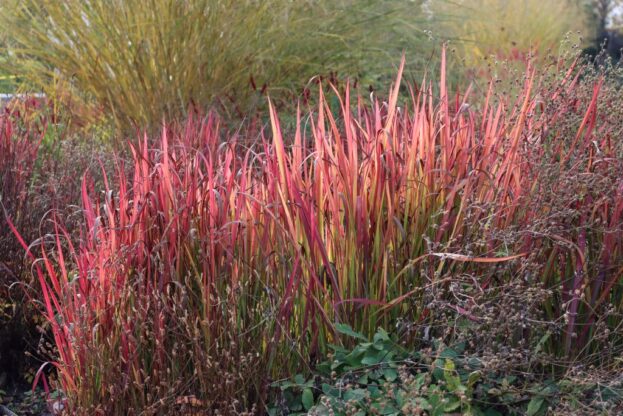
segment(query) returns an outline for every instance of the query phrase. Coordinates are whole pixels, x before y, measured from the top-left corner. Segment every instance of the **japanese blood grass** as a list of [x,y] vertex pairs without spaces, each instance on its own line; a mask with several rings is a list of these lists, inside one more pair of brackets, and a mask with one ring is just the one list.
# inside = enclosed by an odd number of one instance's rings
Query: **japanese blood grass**
[[[476,292],[514,282],[534,271],[533,285],[552,287],[553,294],[542,308],[553,321],[570,315],[562,335],[553,335],[546,346],[564,357],[581,352],[572,345],[580,325],[601,318],[596,306],[612,301],[618,292],[615,265],[620,265],[621,232],[618,226],[623,196],[620,182],[606,182],[613,191],[605,200],[592,200],[594,215],[610,226],[590,233],[568,228],[564,234],[538,227],[550,218],[542,166],[556,166],[561,176],[577,171],[572,154],[588,154],[589,170],[621,163],[604,131],[597,129],[597,98],[585,107],[577,99],[573,108],[561,97],[578,86],[572,67],[552,90],[546,89],[529,69],[516,102],[494,102],[495,83],[491,85],[480,109],[468,108],[469,94],[450,96],[445,84],[445,60],[443,56],[438,95],[429,83],[411,87],[411,101],[404,107],[397,105],[403,66],[386,102],[351,99],[349,88],[339,99],[341,112],[334,116],[321,89],[318,108],[298,112],[295,132],[282,131],[277,112],[270,106],[270,127],[249,147],[238,144],[239,134],[229,133],[223,142],[219,119],[215,115],[163,130],[158,146],[149,147],[147,137],[132,148],[132,174],[127,174],[120,159],[115,187],[95,197],[85,177],[82,190],[85,225],[82,243],[76,247],[64,241],[65,232],[58,228],[53,247],[42,247],[35,269],[43,291],[46,316],[53,331],[59,358],[54,364],[71,414],[168,414],[186,409],[228,412],[263,409],[269,380],[298,372],[326,351],[329,343],[349,343],[334,330],[334,323],[345,323],[368,337],[380,326],[389,327],[402,321],[435,328],[448,322],[435,322],[427,293],[436,288],[449,288],[441,305],[460,319],[480,323],[482,311],[471,297],[457,298],[454,287],[460,276],[471,276]],[[543,133],[571,109],[585,114],[573,139]],[[601,153],[591,153],[591,142],[596,141]],[[561,101],[552,112],[543,104]],[[588,247],[601,253],[591,257],[585,255]],[[553,149],[562,154],[553,164]],[[596,80],[595,98],[602,83]]]
[[[0,366],[4,378],[8,376],[9,382],[21,379],[24,370],[27,366],[23,351],[28,341],[35,340],[33,318],[35,308],[28,304],[20,285],[28,282],[28,269],[23,261],[22,249],[9,228],[4,216],[10,216],[27,238],[34,239],[39,225],[39,219],[29,214],[43,212],[33,196],[33,179],[36,175],[36,162],[40,154],[40,146],[46,131],[46,121],[30,118],[31,111],[18,111],[5,108],[0,115]],[[37,106],[33,100],[27,100],[22,110]]]
[[[32,382],[34,375],[42,360],[48,360],[54,357],[47,345],[40,341],[42,337],[40,302],[43,298],[38,283],[33,277],[30,264],[24,260],[24,252],[21,244],[11,231],[11,227],[17,227],[25,241],[34,241],[55,231],[53,221],[55,217],[62,216],[65,228],[75,238],[82,223],[80,212],[75,215],[81,196],[80,188],[81,176],[90,166],[91,160],[113,153],[92,142],[77,144],[77,140],[67,135],[61,124],[64,120],[45,99],[30,97],[16,97],[5,105],[0,116],[0,367],[7,378],[8,385]],[[95,181],[101,179],[95,170]]]

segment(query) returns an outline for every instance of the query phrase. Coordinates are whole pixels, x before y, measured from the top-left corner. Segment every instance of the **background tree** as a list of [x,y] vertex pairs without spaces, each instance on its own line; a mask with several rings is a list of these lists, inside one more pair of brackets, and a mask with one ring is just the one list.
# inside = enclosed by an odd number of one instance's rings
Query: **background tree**
[[592,28],[593,37],[590,45],[584,49],[584,53],[590,57],[595,58],[603,48],[606,54],[618,61],[621,57],[621,48],[623,48],[623,0],[586,0],[584,3],[587,10],[590,24]]
[[589,14],[595,25],[596,35],[599,37],[611,30],[619,30],[621,29],[623,14],[623,0],[589,0],[587,3]]

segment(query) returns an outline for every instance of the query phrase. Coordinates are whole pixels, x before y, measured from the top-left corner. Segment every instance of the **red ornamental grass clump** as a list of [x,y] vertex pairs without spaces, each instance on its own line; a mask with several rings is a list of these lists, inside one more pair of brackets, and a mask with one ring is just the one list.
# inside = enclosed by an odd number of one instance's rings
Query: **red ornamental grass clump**
[[40,153],[40,146],[45,133],[45,123],[30,117],[26,112],[31,113],[36,105],[31,99],[24,103],[24,113],[11,108],[5,107],[0,115],[0,366],[3,374],[11,379],[21,377],[25,364],[23,349],[28,340],[31,340],[34,324],[29,326],[33,308],[23,302],[24,294],[20,285],[28,283],[27,273],[28,269],[24,266],[22,249],[13,235],[5,218],[5,214],[10,216],[27,238],[32,239],[36,237],[40,219],[30,217],[32,211],[39,212],[40,204],[35,201],[32,194],[33,181],[35,174],[35,163]]
[[[579,103],[566,98],[579,82],[571,69],[555,88],[544,89],[529,69],[516,103],[495,102],[493,82],[477,110],[468,106],[469,94],[450,96],[445,84],[445,63],[443,59],[438,92],[425,82],[419,89],[411,85],[411,99],[406,107],[399,106],[400,72],[387,102],[352,99],[348,87],[340,100],[339,117],[331,111],[321,89],[318,106],[305,117],[298,111],[295,132],[282,131],[277,113],[271,107],[270,126],[251,147],[240,146],[237,134],[223,136],[217,116],[189,120],[185,125],[164,129],[157,147],[150,147],[146,138],[132,148],[131,175],[119,160],[115,187],[95,196],[86,177],[82,189],[85,223],[82,242],[77,248],[66,242],[62,228],[57,231],[54,250],[42,250],[37,272],[45,300],[45,309],[58,351],[58,379],[74,414],[137,414],[148,409],[159,415],[186,407],[235,412],[263,405],[269,380],[301,370],[339,338],[333,328],[334,323],[347,323],[365,334],[403,322],[433,327],[449,323],[435,321],[434,308],[441,308],[455,317],[477,324],[486,321],[475,297],[457,295],[457,281],[480,294],[520,279],[536,287],[553,290],[543,306],[543,316],[566,322],[548,338],[545,348],[570,357],[582,352],[574,340],[590,338],[590,324],[600,319],[601,304],[613,303],[621,259],[620,217],[623,204],[623,184],[616,175],[622,161],[606,131],[598,130],[597,99],[601,83],[597,83],[591,103]],[[579,213],[570,227],[567,214],[554,218],[556,194],[569,184],[551,178],[567,178],[569,171],[576,177],[597,179],[612,192],[598,198],[587,188],[578,200],[557,201],[569,212]],[[573,138],[548,133],[558,118],[581,108],[585,115]]]
[[36,103],[29,99],[25,104],[24,115],[17,109],[4,108],[0,117],[0,180],[2,201],[6,210],[20,217],[24,216],[24,212],[28,191],[39,152],[39,148],[44,137],[46,129],[45,121],[32,120],[29,115],[34,112],[27,109],[36,107]]

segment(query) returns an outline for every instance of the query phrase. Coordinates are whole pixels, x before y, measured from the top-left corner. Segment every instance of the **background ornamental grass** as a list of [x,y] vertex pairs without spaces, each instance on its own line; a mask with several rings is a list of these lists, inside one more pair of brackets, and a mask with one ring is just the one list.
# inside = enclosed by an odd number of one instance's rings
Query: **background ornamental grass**
[[424,73],[434,74],[439,54],[438,40],[452,40],[456,54],[449,56],[453,81],[466,77],[479,83],[500,73],[494,62],[511,61],[522,70],[531,51],[540,56],[552,52],[569,31],[579,31],[589,41],[586,14],[577,0],[518,1],[484,0],[453,2],[445,0],[338,0],[268,1],[192,0],[150,0],[148,8],[143,0],[88,1],[6,0],[0,7],[0,32],[2,39],[1,76],[10,76],[22,90],[44,92],[70,108],[76,125],[105,125],[112,120],[124,134],[136,127],[156,130],[163,118],[172,120],[194,107],[204,111],[215,106],[234,119],[250,117],[253,109],[264,106],[266,87],[277,105],[305,93],[310,79],[318,76],[332,79],[357,79],[360,86],[385,90],[391,82],[401,53],[406,52],[410,80],[419,81]]
[[317,75],[341,74],[359,78],[366,85],[389,80],[403,49],[419,50],[408,57],[414,68],[420,68],[433,51],[420,24],[423,19],[419,2],[356,0],[321,1],[315,0],[294,1],[284,0],[257,1],[199,0],[185,2],[174,0],[150,0],[148,8],[143,0],[88,1],[72,0],[67,2],[9,0],[0,7],[0,25],[6,32],[9,59],[5,63],[6,71],[22,76],[29,87],[43,90],[52,95],[80,100],[80,105],[94,104],[88,116],[111,115],[120,126],[158,127],[163,117],[170,119],[183,114],[192,106],[206,109],[217,101],[231,109],[245,112],[264,102],[261,91],[268,85],[274,96],[284,97],[299,94],[309,79]]

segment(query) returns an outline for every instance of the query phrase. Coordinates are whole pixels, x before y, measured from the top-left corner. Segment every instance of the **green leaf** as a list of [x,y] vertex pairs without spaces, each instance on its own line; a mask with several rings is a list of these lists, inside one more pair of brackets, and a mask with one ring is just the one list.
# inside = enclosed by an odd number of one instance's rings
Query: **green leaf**
[[479,371],[475,371],[475,372],[470,373],[468,377],[467,382],[468,387],[472,387],[479,381],[481,377],[481,373]]
[[540,352],[545,344],[549,339],[552,333],[549,329],[540,339],[536,345],[534,353],[536,354]]
[[460,379],[455,373],[455,365],[453,361],[447,358],[444,365],[444,378],[447,384],[448,391],[452,392],[456,392],[461,387],[462,387]]
[[544,398],[540,396],[532,398],[528,404],[526,415],[529,416],[534,416],[538,414],[540,412],[541,408],[545,402]]
[[424,410],[429,411],[431,410],[433,406],[424,398],[422,397],[418,398],[416,398],[416,401],[420,407]]
[[437,359],[433,362],[432,367],[432,372],[433,378],[437,381],[443,380],[444,376],[444,361],[441,359]]
[[394,391],[394,399],[396,403],[399,408],[402,408],[405,402],[404,397],[404,391],[400,388],[395,388]]
[[509,385],[513,384],[516,380],[517,378],[516,376],[512,376],[512,375],[504,378],[508,384]]
[[279,409],[274,407],[272,407],[267,410],[268,416],[277,416],[279,413]]
[[318,415],[319,416],[330,416],[334,414],[335,413],[324,405],[320,404],[314,408],[314,414]]
[[489,390],[488,388],[487,394],[488,394],[492,396],[499,396],[503,393],[497,388],[490,388]]
[[382,375],[379,371],[375,370],[376,371],[372,371],[368,372],[369,379],[373,381],[371,382],[377,382]]
[[360,367],[363,363],[362,357],[363,355],[362,351],[358,350],[354,350],[354,351],[347,355],[345,358],[346,363],[351,367],[356,368]]
[[385,397],[385,393],[378,386],[374,385],[370,385],[367,390],[370,394],[370,398],[374,399],[378,399],[382,397]]
[[360,402],[364,400],[366,396],[366,391],[363,389],[358,388],[358,389],[347,390],[344,394],[344,400],[347,401],[354,400],[358,402]]
[[602,398],[602,400],[608,401],[619,398],[623,395],[623,391],[619,389],[615,389],[611,387],[607,386],[603,386],[603,389],[600,385],[600,387],[598,387],[599,394]]
[[397,414],[398,410],[393,405],[388,403],[388,404],[381,405],[381,403],[376,403],[376,402],[371,405],[372,408],[376,410],[377,414],[380,414],[386,416]]
[[441,404],[442,398],[438,389],[436,385],[432,385],[429,387],[428,402],[429,402],[431,406],[431,410],[439,409],[442,407]]
[[366,365],[373,365],[378,364],[382,362],[389,362],[393,358],[394,354],[393,352],[389,352],[384,350],[380,351],[373,350],[366,353],[365,357],[361,360],[361,364]]
[[379,351],[386,350],[386,347],[384,342],[382,341],[376,341],[372,344],[375,349]]
[[461,405],[461,401],[457,398],[451,400],[446,404],[444,406],[444,411],[447,412],[452,412],[458,409]]
[[482,365],[481,360],[475,357],[470,357],[467,359],[467,363],[470,369],[474,369],[474,370],[483,368],[482,367]]
[[366,356],[361,360],[361,364],[366,365],[374,365],[379,363],[380,361],[380,357],[376,354],[366,354]]
[[340,393],[340,391],[336,388],[327,383],[323,383],[322,386],[322,390],[325,395],[331,397],[339,397]]
[[338,323],[334,325],[335,330],[340,333],[347,336],[361,340],[365,342],[369,340],[368,339],[360,333],[354,331],[350,325]]
[[387,368],[383,370],[383,374],[386,380],[392,382],[397,379],[398,375],[398,372],[395,370],[391,368]]
[[388,334],[383,328],[379,328],[377,332],[375,334],[373,339],[375,343],[380,342],[386,342],[390,341],[389,335]]
[[328,347],[336,353],[341,353],[345,354],[349,352],[349,350],[341,346],[340,346],[333,344],[328,344]]
[[458,358],[459,353],[455,350],[451,348],[446,348],[439,354],[439,358],[446,359],[454,359]]
[[330,367],[331,370],[337,370],[341,367],[345,365],[345,363],[337,360],[333,362]]
[[286,402],[288,409],[292,411],[298,411],[302,410],[302,407],[299,395],[298,394],[294,394],[290,391],[285,391],[284,394],[284,398]]
[[421,373],[415,376],[415,391],[417,391],[419,392],[420,390],[424,385],[426,381],[426,375],[425,373]]
[[312,388],[306,388],[303,390],[302,399],[302,403],[306,411],[310,410],[314,403],[313,393],[311,389]]

